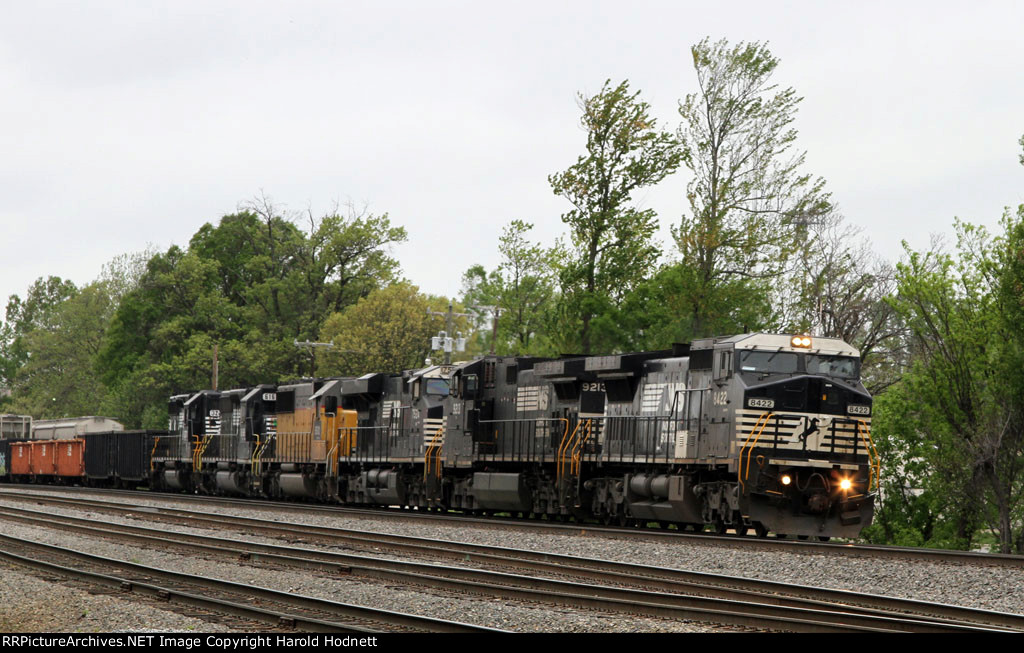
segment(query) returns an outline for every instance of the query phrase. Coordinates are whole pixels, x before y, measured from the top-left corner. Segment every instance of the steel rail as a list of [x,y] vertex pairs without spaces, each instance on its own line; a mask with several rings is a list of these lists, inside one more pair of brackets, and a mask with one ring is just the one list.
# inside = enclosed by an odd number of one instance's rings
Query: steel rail
[[[108,536],[111,528],[122,532],[123,536],[204,548],[250,559],[261,559],[318,568],[328,563],[337,571],[377,577],[388,573],[413,574],[403,580],[473,591],[478,588],[458,582],[509,585],[573,594],[599,594],[612,599],[617,597],[640,602],[659,602],[647,589],[719,599],[883,617],[898,617],[915,623],[898,625],[897,629],[921,631],[923,622],[1024,630],[1024,616],[871,595],[631,564],[452,542],[440,542],[404,536],[370,534],[357,531],[288,524],[257,522],[244,518],[229,521],[257,531],[294,537],[295,533],[325,536],[365,546],[392,548],[421,555],[432,555],[507,567],[519,572],[527,569],[644,589],[639,592],[622,589],[578,584],[458,567],[445,567],[302,549],[300,558],[295,558],[296,548],[252,543],[239,544],[234,540],[178,533],[0,506],[0,514],[29,523],[52,520],[95,535]],[[179,515],[188,525],[205,524],[230,528],[218,517],[185,514]],[[136,513],[144,511],[120,507],[125,512]]]
[[17,554],[0,547],[0,559],[17,565],[83,581],[90,584],[117,588],[124,593],[132,593],[220,614],[229,615],[264,623],[315,632],[371,633],[376,631],[358,626],[324,621],[257,608],[253,606],[195,594],[163,586],[159,586],[137,581],[130,581],[117,577],[66,566]]
[[[298,610],[428,632],[508,632],[491,628],[344,603],[192,574],[187,574],[91,554],[67,548],[0,535],[0,557],[15,563],[47,570],[56,573],[110,586],[115,584],[126,592],[138,590],[164,599],[175,597],[191,604],[250,618],[320,631],[347,632],[383,632],[377,627],[365,627],[313,617],[290,611]],[[62,565],[9,552],[11,548],[35,551],[50,557],[67,557],[75,560],[76,564],[112,568],[129,576],[116,576]],[[181,590],[180,586],[242,597],[242,602],[209,597],[187,590]],[[256,608],[244,602],[251,599],[288,607],[289,612]],[[180,588],[153,585],[152,581],[175,584]]]
[[[746,549],[803,553],[837,554],[846,556],[1024,568],[1024,556],[1020,555],[958,551],[885,545],[765,539],[740,535],[724,535],[638,528],[604,526],[596,524],[570,523],[508,518],[481,518],[452,513],[426,512],[387,508],[357,508],[341,505],[316,505],[238,498],[139,491],[130,491],[75,487],[67,491],[119,497],[134,496],[155,500],[174,501],[243,507],[249,509],[277,509],[314,514],[360,518],[421,521],[475,527],[526,530],[559,535],[589,536],[653,541],[665,543],[682,542],[704,546],[727,546]],[[42,494],[24,486],[0,485],[0,496],[18,492],[38,496]],[[60,487],[44,487],[43,491],[61,491]]]
[[[534,601],[569,607],[593,609],[654,617],[703,621],[738,626],[808,632],[984,632],[992,629],[966,626],[914,621],[889,617],[865,616],[851,613],[769,605],[739,601],[655,593],[530,578],[525,587],[522,577],[467,569],[440,568],[434,565],[392,562],[384,567],[360,569],[362,574],[393,581],[416,582],[436,587],[510,599]],[[250,561],[253,556],[243,548],[196,544],[192,548],[217,553],[241,554]],[[258,554],[266,559],[285,564],[297,561],[294,554]],[[487,577],[487,582],[460,580],[447,575],[460,570],[463,576]],[[171,538],[136,535],[131,539],[147,539],[151,542],[176,543]],[[338,565],[345,574],[356,571],[356,567]],[[401,566],[410,567],[418,571],[395,570]],[[319,567],[330,568],[330,563],[318,562]],[[444,576],[423,574],[424,569]],[[93,529],[96,534],[104,535],[102,530]],[[107,531],[106,536],[122,534]],[[502,581],[512,585],[497,584]]]

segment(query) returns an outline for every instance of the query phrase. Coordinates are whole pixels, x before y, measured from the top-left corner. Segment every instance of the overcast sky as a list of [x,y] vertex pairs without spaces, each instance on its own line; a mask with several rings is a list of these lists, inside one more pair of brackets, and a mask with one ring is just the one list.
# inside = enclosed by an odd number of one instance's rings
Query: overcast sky
[[[559,217],[569,205],[552,193],[546,177],[571,165],[585,147],[575,95],[597,92],[605,79],[629,79],[666,128],[678,126],[677,101],[697,88],[688,47],[704,37],[767,41],[781,62],[774,79],[804,97],[796,125],[809,172],[823,176],[849,222],[862,226],[881,254],[896,259],[902,238],[923,249],[932,233],[950,233],[953,216],[995,227],[1003,207],[1024,202],[1024,169],[1017,162],[1024,125],[1024,2],[726,2],[374,2],[19,2],[0,0],[0,298],[22,293],[38,276],[57,275],[84,284],[100,275],[102,264],[121,253],[186,244],[193,232],[261,192],[289,210],[327,211],[336,201],[363,204],[409,230],[409,242],[394,250],[407,277],[431,293],[456,294],[464,271],[471,263],[496,264],[498,231],[513,218],[535,222],[534,239],[550,241],[565,231]],[[686,173],[678,173],[639,198],[659,214],[668,251],[668,229],[685,209]]]

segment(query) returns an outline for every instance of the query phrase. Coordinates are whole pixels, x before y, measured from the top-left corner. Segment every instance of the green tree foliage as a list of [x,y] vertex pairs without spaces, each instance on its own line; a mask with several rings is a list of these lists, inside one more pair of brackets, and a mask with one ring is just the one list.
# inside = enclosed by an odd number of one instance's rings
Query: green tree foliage
[[170,393],[210,387],[214,345],[219,353],[219,387],[227,388],[298,377],[308,372],[308,354],[293,345],[295,340],[316,340],[328,315],[349,305],[395,278],[399,267],[387,251],[390,245],[405,240],[404,229],[391,226],[387,216],[336,212],[319,219],[310,218],[308,232],[298,226],[295,216],[284,215],[263,199],[213,225],[204,225],[193,237],[187,250],[175,247],[151,258],[135,289],[124,296],[109,327],[98,362],[103,381],[111,392],[108,412],[125,417],[133,425],[156,427],[166,422],[164,402]]
[[[661,349],[674,342],[689,342],[700,335],[693,316],[693,301],[702,286],[697,269],[677,263],[665,264],[626,297],[608,325],[615,333],[624,350]],[[771,301],[772,294],[766,283],[731,279],[719,283],[714,293],[703,301],[701,320],[703,332],[717,335],[773,329],[772,317],[774,308]]]
[[189,250],[203,259],[216,261],[219,293],[232,304],[246,309],[250,321],[276,336],[311,339],[316,337],[326,317],[365,296],[372,290],[395,279],[398,263],[386,251],[391,245],[406,241],[406,231],[400,227],[392,227],[386,214],[377,216],[350,208],[346,215],[335,212],[318,219],[308,215],[308,233],[297,226],[297,216],[283,216],[265,197],[249,204],[245,211],[224,217],[217,226],[206,224],[193,236]]
[[548,177],[554,192],[570,201],[574,208],[562,216],[563,223],[569,225],[571,246],[559,271],[562,291],[563,329],[575,336],[575,343],[582,352],[613,349],[618,346],[608,328],[615,318],[609,317],[632,289],[650,275],[660,252],[652,238],[657,227],[655,211],[636,207],[632,196],[638,190],[656,184],[678,167],[682,157],[677,141],[671,134],[657,129],[648,104],[639,99],[639,92],[631,94],[626,80],[613,88],[609,80],[598,94],[591,97],[580,96],[581,122],[587,134],[587,151],[566,171]]
[[770,80],[779,62],[762,43],[742,43],[731,47],[725,40],[711,43],[707,38],[691,48],[700,92],[688,95],[678,108],[684,122],[677,133],[683,145],[684,161],[694,175],[686,190],[691,211],[673,232],[682,256],[681,265],[695,270],[692,288],[687,288],[692,333],[697,336],[710,335],[723,328],[729,305],[746,298],[755,299],[771,287],[763,281],[778,278],[784,271],[804,232],[804,226],[828,212],[829,202],[822,178],[814,179],[800,171],[806,155],[792,151],[798,133],[792,126],[800,99],[791,87],[781,91]]
[[[957,222],[958,243],[956,256],[935,250],[924,254],[908,251],[908,261],[897,266],[898,293],[892,303],[910,330],[913,363],[900,380],[898,396],[907,400],[881,404],[896,409],[879,417],[891,431],[882,435],[889,449],[898,451],[904,460],[922,460],[932,474],[919,480],[925,505],[938,506],[924,511],[933,521],[944,520],[955,544],[968,547],[981,529],[997,534],[1001,551],[1024,551],[1024,369],[1024,336],[1019,327],[1024,310],[1024,206],[1014,214],[1007,212],[1002,220],[1004,235],[993,239],[984,229]],[[907,510],[922,513],[918,500],[909,507],[886,502],[885,510],[895,510],[897,520],[905,520]]]
[[490,312],[497,310],[499,314],[496,341],[490,324],[480,324],[481,351],[490,351],[493,343],[495,352],[501,354],[522,354],[546,351],[548,346],[545,336],[550,327],[551,309],[556,293],[555,267],[559,254],[557,248],[550,250],[528,240],[527,235],[534,225],[515,219],[505,227],[499,239],[499,251],[502,260],[495,269],[488,273],[483,265],[473,265],[463,276],[464,296],[463,303],[467,306],[490,307]]
[[862,532],[862,537],[870,542],[902,545],[960,549],[967,548],[974,527],[967,508],[958,504],[964,492],[961,468],[967,463],[962,459],[939,455],[934,443],[942,439],[945,452],[952,453],[946,436],[926,431],[931,425],[931,413],[921,411],[919,399],[915,395],[921,377],[914,377],[911,383],[898,383],[874,399],[872,429],[874,441],[882,463],[880,497],[877,501],[873,523]]
[[[321,341],[334,343],[335,348],[324,353],[322,368],[327,375],[356,376],[372,371],[396,373],[406,369],[420,368],[431,353],[431,338],[445,328],[440,318],[428,314],[429,310],[440,311],[448,309],[447,299],[422,295],[415,286],[402,282],[377,290],[340,312],[332,314],[326,321],[320,336]],[[464,317],[455,321],[453,331],[468,331],[468,324]],[[453,306],[455,312],[462,312],[460,306]],[[440,356],[435,356],[435,361],[440,362]]]
[[15,400],[11,409],[40,418],[50,418],[96,414],[102,411],[105,389],[94,371],[105,330],[113,312],[113,301],[105,282],[96,282],[86,286],[50,309],[45,327],[32,329],[25,334],[21,346],[30,354],[17,372],[12,385]]
[[17,373],[29,358],[31,351],[24,340],[31,332],[41,329],[52,329],[55,310],[62,302],[76,294],[78,290],[73,282],[51,276],[45,279],[39,278],[29,288],[24,300],[17,295],[12,295],[8,301],[5,320],[0,329],[0,385],[10,388],[14,386]]
[[902,320],[886,298],[896,291],[895,270],[891,264],[879,258],[858,228],[848,224],[838,212],[831,212],[809,226],[803,244],[793,257],[795,266],[781,281],[791,291],[785,294],[777,293],[776,309],[782,311],[784,331],[839,338],[857,347],[861,354],[863,382],[869,391],[875,395],[896,381],[906,365],[906,334]]

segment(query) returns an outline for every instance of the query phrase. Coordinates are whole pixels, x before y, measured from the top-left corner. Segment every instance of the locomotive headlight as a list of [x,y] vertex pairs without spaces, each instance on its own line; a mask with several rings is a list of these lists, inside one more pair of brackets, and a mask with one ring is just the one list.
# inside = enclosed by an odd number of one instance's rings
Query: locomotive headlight
[[844,491],[849,491],[852,486],[851,481],[847,478],[843,478],[840,482],[840,488]]
[[781,483],[785,486],[789,486],[792,482],[792,477],[788,474],[783,474],[780,479]]

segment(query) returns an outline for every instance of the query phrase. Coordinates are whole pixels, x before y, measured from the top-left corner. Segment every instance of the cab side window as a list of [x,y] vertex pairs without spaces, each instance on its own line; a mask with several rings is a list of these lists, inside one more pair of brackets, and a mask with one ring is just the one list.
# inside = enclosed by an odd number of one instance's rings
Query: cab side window
[[716,361],[715,380],[723,380],[732,376],[733,354],[732,350],[722,350],[717,352]]

